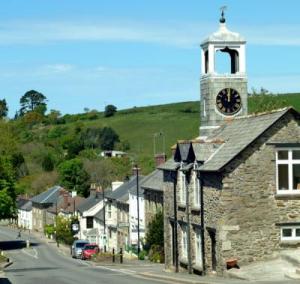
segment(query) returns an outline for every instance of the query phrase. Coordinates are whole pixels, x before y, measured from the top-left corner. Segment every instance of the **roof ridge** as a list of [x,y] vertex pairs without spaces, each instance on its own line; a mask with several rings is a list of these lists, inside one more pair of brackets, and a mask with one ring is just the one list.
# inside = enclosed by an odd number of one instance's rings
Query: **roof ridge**
[[248,118],[261,116],[270,114],[277,113],[290,110],[291,109],[293,109],[293,107],[289,106],[288,107],[280,108],[281,109],[276,109],[269,111],[260,112],[246,115],[242,116],[235,117],[233,120],[246,119]]

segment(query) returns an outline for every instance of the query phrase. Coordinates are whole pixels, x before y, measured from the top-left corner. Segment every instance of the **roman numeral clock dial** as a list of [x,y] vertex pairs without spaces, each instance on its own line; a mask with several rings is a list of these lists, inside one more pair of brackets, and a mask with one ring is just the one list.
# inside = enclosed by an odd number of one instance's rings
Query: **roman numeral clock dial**
[[241,102],[241,98],[239,94],[235,89],[231,88],[223,88],[218,94],[216,98],[216,106],[219,112],[220,111],[222,114],[227,115],[233,115],[240,111],[242,105]]

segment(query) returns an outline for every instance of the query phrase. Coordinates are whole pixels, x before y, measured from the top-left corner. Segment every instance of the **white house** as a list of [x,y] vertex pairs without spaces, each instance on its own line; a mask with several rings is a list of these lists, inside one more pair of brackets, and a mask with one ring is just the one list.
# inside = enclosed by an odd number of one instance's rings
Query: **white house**
[[102,249],[104,245],[101,241],[102,240],[101,236],[104,235],[104,229],[103,218],[100,217],[101,213],[101,210],[103,210],[103,196],[102,192],[95,191],[90,193],[92,194],[77,208],[77,213],[79,221],[80,229],[79,233],[77,235],[79,239],[86,239],[91,243],[95,243],[99,245]]
[[[139,180],[138,184],[135,176],[134,183],[131,187],[129,191],[129,213],[130,235],[130,241],[131,245],[135,245],[134,246],[138,244],[138,231],[139,233],[140,244],[140,248],[142,247],[141,244],[142,244],[145,237],[145,217],[144,194],[143,190],[141,187],[145,178],[143,176],[139,176]],[[138,187],[138,192],[137,190]],[[137,197],[138,194],[138,199]]]
[[18,200],[18,226],[23,228],[26,229],[32,230],[32,202],[29,200],[24,200],[24,198],[21,202],[21,200]]

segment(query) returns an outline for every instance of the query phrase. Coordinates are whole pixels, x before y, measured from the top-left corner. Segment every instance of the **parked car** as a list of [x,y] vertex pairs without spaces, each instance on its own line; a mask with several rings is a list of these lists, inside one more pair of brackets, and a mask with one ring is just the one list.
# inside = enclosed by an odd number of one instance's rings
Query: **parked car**
[[72,245],[71,254],[73,258],[81,258],[82,252],[83,247],[87,244],[89,244],[89,242],[85,240],[78,240],[74,241]]
[[84,260],[87,259],[90,259],[92,255],[99,253],[99,246],[96,244],[87,244],[83,247],[82,252],[81,258]]

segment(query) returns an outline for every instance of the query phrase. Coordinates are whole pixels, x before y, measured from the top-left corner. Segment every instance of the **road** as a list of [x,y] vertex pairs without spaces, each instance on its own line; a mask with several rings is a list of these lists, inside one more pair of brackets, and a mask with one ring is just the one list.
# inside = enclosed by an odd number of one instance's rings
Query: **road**
[[[5,269],[5,273],[8,280],[4,283],[23,284],[54,284],[70,284],[79,283],[90,284],[101,283],[101,284],[116,283],[128,284],[143,283],[148,284],[156,282],[152,280],[140,278],[135,274],[135,271],[106,269],[98,267],[92,266],[90,262],[73,259],[71,257],[63,255],[45,243],[37,241],[35,238],[31,237],[31,241],[34,245],[30,248],[26,248],[24,240],[16,239],[17,235],[17,231],[6,227],[0,227],[0,249],[5,250],[7,255],[11,258],[13,264]],[[26,240],[26,235],[22,233],[22,237]]]

